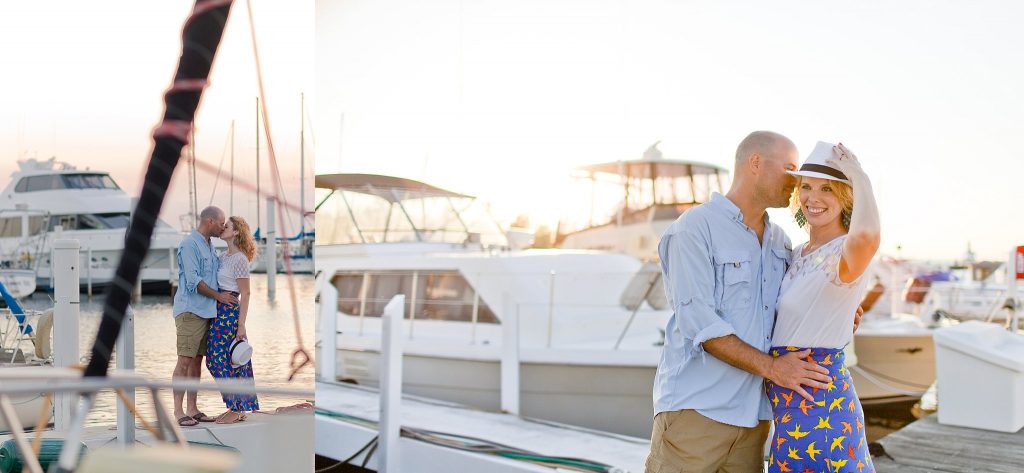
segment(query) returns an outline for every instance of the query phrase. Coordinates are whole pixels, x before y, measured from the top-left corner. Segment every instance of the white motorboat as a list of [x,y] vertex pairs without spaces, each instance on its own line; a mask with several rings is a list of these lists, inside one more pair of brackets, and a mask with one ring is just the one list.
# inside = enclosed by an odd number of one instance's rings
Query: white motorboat
[[17,298],[21,298],[31,294],[37,289],[35,272],[30,270],[10,269],[0,269],[0,282],[13,297]]
[[[314,274],[313,260],[315,248],[315,232],[302,230],[296,236],[287,238],[287,251],[289,255],[289,268],[286,267],[284,257],[285,251],[284,238],[278,238],[279,243],[276,248],[276,270],[279,274],[286,273],[288,269],[295,274]],[[250,264],[250,271],[254,273],[266,273],[266,242],[262,242],[256,257]]]
[[[18,300],[20,296],[14,291],[10,290],[4,279],[0,277],[0,369],[7,370],[50,365],[50,328],[52,324],[52,311],[48,313],[23,310]],[[22,425],[35,425],[40,413],[46,403],[43,393],[21,393],[11,396],[11,402],[16,416]],[[9,428],[6,421],[0,415],[0,432],[7,432]],[[32,279],[33,285],[35,279],[33,274]]]
[[332,193],[317,210],[317,270],[338,289],[339,377],[375,387],[379,375],[380,313],[393,294],[408,294],[404,392],[455,401],[494,410],[499,408],[499,365],[502,319],[518,314],[522,369],[522,414],[636,436],[649,436],[653,414],[651,388],[660,353],[661,330],[671,313],[665,307],[663,291],[650,290],[660,284],[660,272],[636,258],[622,253],[573,250],[510,250],[499,228],[470,197],[415,181],[385,176],[342,174],[316,177],[317,186]]
[[[81,170],[52,158],[44,161],[32,159],[19,161],[19,170],[13,173],[10,181],[0,194],[0,263],[4,268],[30,270],[35,274],[37,285],[42,288],[51,288],[50,247],[56,238],[78,239],[89,263],[82,266],[83,284],[101,287],[111,282],[123,248],[123,242],[131,208],[131,199],[105,171]],[[144,290],[164,290],[176,280],[175,249],[183,235],[162,221],[158,221],[154,232],[150,250],[142,265],[140,277]]]

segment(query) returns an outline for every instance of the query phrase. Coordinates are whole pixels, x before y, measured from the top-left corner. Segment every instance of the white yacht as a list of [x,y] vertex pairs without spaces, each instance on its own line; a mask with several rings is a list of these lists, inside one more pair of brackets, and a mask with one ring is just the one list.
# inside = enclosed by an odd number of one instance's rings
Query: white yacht
[[[50,247],[56,238],[71,238],[79,241],[88,264],[81,268],[82,284],[102,287],[110,283],[119,262],[131,208],[131,199],[106,172],[80,169],[52,158],[44,161],[32,159],[19,161],[19,170],[13,173],[10,181],[0,194],[0,267],[33,271],[39,288],[52,287],[50,267]],[[163,221],[158,221],[154,233],[150,251],[143,263],[140,273],[143,290],[164,290],[176,280],[174,251],[183,235]]]
[[727,170],[717,165],[689,160],[666,159],[658,148],[658,142],[650,146],[640,159],[626,160],[588,165],[577,168],[572,176],[576,182],[576,190],[584,195],[589,194],[589,217],[583,222],[567,221],[565,225],[560,225],[555,246],[570,249],[587,249],[623,252],[647,260],[656,260],[658,243],[663,232],[685,211],[710,200],[711,192],[726,193],[731,181]]
[[499,366],[502,320],[514,313],[518,315],[522,366],[522,414],[638,436],[649,436],[653,416],[651,389],[661,347],[661,331],[669,316],[662,290],[650,290],[660,284],[660,272],[635,257],[620,253],[574,250],[524,250],[509,248],[505,235],[473,198],[411,180],[379,175],[338,174],[316,176],[317,187],[329,191],[317,211],[317,267],[322,279],[338,289],[338,362],[340,378],[375,386],[379,377],[380,315],[393,294],[407,294],[405,364],[404,392],[464,403],[492,410],[499,409]]

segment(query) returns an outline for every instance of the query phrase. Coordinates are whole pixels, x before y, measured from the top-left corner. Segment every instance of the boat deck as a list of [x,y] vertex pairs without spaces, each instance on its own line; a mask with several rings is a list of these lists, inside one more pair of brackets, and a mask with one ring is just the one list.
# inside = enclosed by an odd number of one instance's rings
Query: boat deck
[[[586,429],[507,414],[483,411],[455,404],[408,396],[403,396],[400,424],[404,427],[477,438],[544,455],[582,459],[612,465],[622,472],[642,473],[644,461],[649,449],[649,440]],[[376,389],[337,383],[317,383],[316,454],[340,460],[351,456],[376,437],[379,417],[379,393]],[[419,465],[424,471],[551,472],[551,468],[492,455],[453,449],[404,437],[400,441],[402,465]],[[365,459],[367,468],[376,470],[377,454],[366,459],[365,453],[353,459],[352,464],[361,465]]]
[[944,472],[997,472],[1014,473],[1024,471],[1024,430],[1010,434],[970,428],[940,425],[935,414],[914,422],[897,432],[889,434],[878,441],[884,448],[885,454],[873,454],[873,461],[878,473],[898,472],[905,473]]
[[[238,448],[242,461],[236,472],[313,471],[313,460],[308,447],[313,442],[312,416],[307,413],[290,413],[278,415],[254,413],[249,415],[245,421],[233,424],[200,423],[196,426],[180,428],[188,440]],[[84,428],[81,440],[90,451],[109,446],[117,446],[116,426],[93,426]],[[136,444],[151,445],[158,442],[151,433],[137,425],[136,432]],[[43,438],[65,438],[62,432],[48,430],[43,433]],[[0,443],[13,437],[9,434],[0,434]],[[35,432],[27,432],[30,440],[35,437]]]

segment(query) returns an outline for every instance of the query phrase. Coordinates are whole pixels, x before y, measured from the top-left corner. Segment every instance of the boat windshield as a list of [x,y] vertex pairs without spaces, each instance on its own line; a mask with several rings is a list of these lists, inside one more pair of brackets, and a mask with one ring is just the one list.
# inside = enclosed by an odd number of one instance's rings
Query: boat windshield
[[66,188],[73,189],[120,189],[109,175],[101,174],[63,174],[63,178]]
[[[49,223],[49,230],[52,231],[59,225],[65,230],[90,230],[123,229],[128,227],[130,216],[129,212],[118,212],[114,213],[90,214],[77,214],[51,215]],[[159,227],[170,227],[159,219],[157,225]]]
[[18,193],[68,189],[106,189],[115,190],[120,189],[109,175],[94,173],[82,173],[80,174],[51,174],[23,177],[14,189]]
[[384,199],[366,193],[338,190],[317,209],[316,232],[318,245],[335,244],[413,242],[456,243],[478,242],[485,246],[507,246],[507,239],[498,226],[490,216],[485,206],[474,199],[461,197],[426,197],[397,200]]

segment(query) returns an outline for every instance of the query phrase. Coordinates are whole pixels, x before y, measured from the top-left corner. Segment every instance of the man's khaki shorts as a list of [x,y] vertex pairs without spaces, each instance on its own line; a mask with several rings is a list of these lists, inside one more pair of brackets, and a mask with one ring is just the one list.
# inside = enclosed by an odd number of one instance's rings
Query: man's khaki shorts
[[200,317],[190,312],[185,312],[175,317],[175,321],[177,340],[177,353],[179,356],[194,357],[198,355],[205,355],[207,346],[208,331],[210,319]]
[[765,420],[751,428],[739,427],[721,423],[708,418],[693,409],[658,413],[654,420],[650,452],[645,465],[645,473],[735,473],[762,472],[764,467],[764,446],[770,430],[770,421]]

